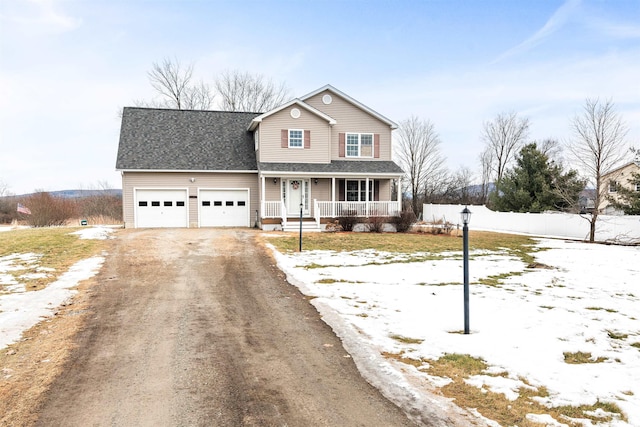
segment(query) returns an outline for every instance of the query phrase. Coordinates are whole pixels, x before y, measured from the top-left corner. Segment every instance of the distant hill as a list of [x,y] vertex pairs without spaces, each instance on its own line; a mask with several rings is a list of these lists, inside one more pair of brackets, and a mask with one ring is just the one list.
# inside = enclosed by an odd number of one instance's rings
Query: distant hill
[[[83,189],[79,190],[70,190],[48,191],[46,192],[56,197],[69,198],[80,198],[92,196],[103,195],[112,195],[122,197],[122,190],[120,189],[88,190]],[[31,193],[14,196],[17,197],[26,197],[35,193]]]

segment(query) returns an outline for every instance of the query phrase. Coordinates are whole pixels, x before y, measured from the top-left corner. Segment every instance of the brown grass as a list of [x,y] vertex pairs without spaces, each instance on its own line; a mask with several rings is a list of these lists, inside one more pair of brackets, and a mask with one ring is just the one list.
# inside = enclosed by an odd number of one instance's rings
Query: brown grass
[[[526,419],[526,414],[548,414],[558,421],[569,425],[578,427],[580,425],[568,421],[565,417],[591,419],[594,423],[611,421],[612,417],[597,418],[586,414],[585,411],[594,411],[600,408],[608,412],[619,415],[621,419],[626,420],[619,407],[613,403],[599,401],[592,405],[566,406],[548,408],[535,401],[532,397],[549,397],[549,392],[545,387],[533,388],[524,378],[519,379],[528,386],[520,388],[518,398],[513,401],[507,399],[504,395],[487,390],[483,390],[465,383],[464,379],[481,374],[487,375],[485,371],[488,366],[483,360],[466,355],[456,354],[447,354],[436,360],[410,358],[401,353],[382,353],[386,357],[413,366],[431,375],[452,379],[450,383],[440,388],[443,395],[454,400],[458,406],[477,409],[480,414],[505,426],[538,427],[540,425]],[[506,374],[492,374],[489,376],[503,376]]]
[[[410,233],[384,233],[380,234],[364,233],[310,233],[303,235],[303,250],[333,250],[338,252],[371,249],[394,253],[408,253],[423,252],[436,253],[462,250],[462,240],[459,236]],[[530,237],[515,235],[475,231],[471,231],[469,238],[470,250],[503,250],[523,259],[528,264],[535,260],[529,253],[535,251],[534,242]],[[265,233],[266,238],[281,252],[296,252],[298,247],[298,235],[269,234]]]

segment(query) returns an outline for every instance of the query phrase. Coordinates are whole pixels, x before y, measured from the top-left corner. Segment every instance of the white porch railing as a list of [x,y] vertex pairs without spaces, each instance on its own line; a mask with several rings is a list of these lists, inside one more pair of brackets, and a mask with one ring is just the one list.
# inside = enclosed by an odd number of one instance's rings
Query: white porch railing
[[398,216],[400,211],[398,201],[382,201],[360,202],[354,202],[338,201],[334,202],[328,201],[318,201],[316,209],[316,217],[328,217],[351,216],[369,217],[376,216]]
[[[320,201],[314,200],[313,207],[313,216],[319,224],[320,218],[346,216],[372,217],[373,216],[398,216],[400,211],[400,204],[396,201],[370,201],[372,202]],[[285,223],[287,214],[284,204],[280,201],[264,201],[262,218],[282,218]]]
[[262,216],[264,218],[277,218],[282,216],[282,201],[264,201]]

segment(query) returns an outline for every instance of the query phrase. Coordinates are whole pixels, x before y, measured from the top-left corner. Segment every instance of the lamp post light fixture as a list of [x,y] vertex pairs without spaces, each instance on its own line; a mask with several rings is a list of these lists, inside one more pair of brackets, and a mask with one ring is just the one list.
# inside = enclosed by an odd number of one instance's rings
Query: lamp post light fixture
[[299,235],[299,252],[302,252],[302,232],[303,212],[303,204],[301,201],[300,206],[300,216]]
[[470,221],[471,212],[466,205],[461,214],[461,218],[463,225],[463,271],[464,303],[464,334],[470,334],[469,321],[469,256],[468,233],[468,225]]

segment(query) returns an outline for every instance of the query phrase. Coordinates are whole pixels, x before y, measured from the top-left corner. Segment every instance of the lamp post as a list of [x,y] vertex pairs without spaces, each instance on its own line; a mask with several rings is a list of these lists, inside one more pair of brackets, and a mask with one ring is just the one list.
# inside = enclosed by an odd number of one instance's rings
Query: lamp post
[[299,252],[303,251],[302,250],[302,231],[303,211],[303,204],[301,201],[300,206],[300,216],[299,235]]
[[464,288],[464,334],[470,334],[469,321],[469,258],[468,235],[468,225],[470,220],[471,212],[466,205],[461,214],[461,218],[463,225],[463,276],[464,280],[463,284]]

